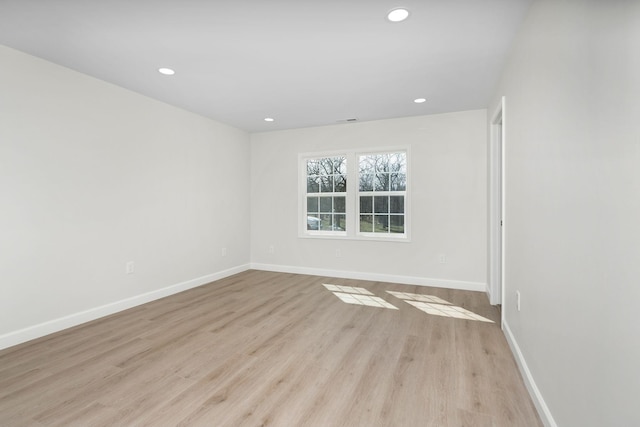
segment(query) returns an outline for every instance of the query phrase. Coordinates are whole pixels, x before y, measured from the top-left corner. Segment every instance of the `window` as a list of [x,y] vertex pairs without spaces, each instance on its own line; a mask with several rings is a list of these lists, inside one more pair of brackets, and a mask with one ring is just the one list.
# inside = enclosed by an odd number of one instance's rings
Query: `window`
[[346,221],[347,162],[345,156],[336,156],[306,160],[306,214],[307,230],[344,232],[347,228]]
[[407,148],[377,152],[347,152],[318,155],[301,155],[301,172],[300,233],[301,237],[323,237],[389,240],[387,239],[408,240],[409,235],[408,182],[408,151]]
[[405,234],[406,189],[407,177],[406,152],[359,155],[359,176],[358,197],[359,233],[385,234]]

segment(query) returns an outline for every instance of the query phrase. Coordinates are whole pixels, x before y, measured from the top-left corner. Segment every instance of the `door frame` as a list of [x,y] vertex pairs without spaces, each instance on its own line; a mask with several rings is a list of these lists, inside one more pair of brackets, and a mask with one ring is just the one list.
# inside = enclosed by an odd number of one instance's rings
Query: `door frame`
[[505,190],[505,176],[506,164],[505,160],[506,122],[505,98],[503,95],[490,120],[489,161],[489,199],[488,226],[489,230],[488,247],[488,285],[487,290],[491,305],[501,304],[501,327],[504,319],[505,273],[505,233],[506,229],[505,206],[506,195]]

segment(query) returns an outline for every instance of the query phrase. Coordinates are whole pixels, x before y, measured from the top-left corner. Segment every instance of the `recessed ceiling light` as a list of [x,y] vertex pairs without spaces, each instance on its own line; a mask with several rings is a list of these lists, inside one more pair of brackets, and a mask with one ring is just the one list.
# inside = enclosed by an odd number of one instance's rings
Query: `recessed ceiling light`
[[175,73],[176,72],[172,69],[168,68],[159,68],[158,71],[159,72],[164,75],[174,75]]
[[275,120],[274,118],[268,117],[263,119],[265,120],[263,121],[270,122],[274,122]]
[[392,22],[399,22],[403,21],[407,19],[409,15],[409,11],[407,9],[401,8],[395,8],[388,12],[387,19]]
[[418,99],[414,99],[414,103],[422,103],[426,102],[426,98],[416,98]]

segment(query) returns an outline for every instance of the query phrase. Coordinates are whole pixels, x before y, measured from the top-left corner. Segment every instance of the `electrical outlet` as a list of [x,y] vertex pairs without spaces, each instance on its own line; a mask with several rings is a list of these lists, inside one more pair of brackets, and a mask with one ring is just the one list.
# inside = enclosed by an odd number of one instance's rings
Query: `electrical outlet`
[[227,248],[225,247],[224,246],[221,250],[221,256],[224,257],[227,255]]
[[520,291],[516,291],[516,305],[517,311],[520,311],[521,309],[521,296]]
[[275,249],[274,245],[270,245],[267,250],[267,251],[269,254],[273,254],[275,253]]
[[128,261],[125,266],[125,270],[126,274],[132,274],[134,273],[135,265],[133,261]]
[[438,258],[438,262],[441,264],[445,264],[446,262],[446,255],[444,254],[439,254]]
[[336,249],[335,254],[336,257],[341,257],[341,249]]

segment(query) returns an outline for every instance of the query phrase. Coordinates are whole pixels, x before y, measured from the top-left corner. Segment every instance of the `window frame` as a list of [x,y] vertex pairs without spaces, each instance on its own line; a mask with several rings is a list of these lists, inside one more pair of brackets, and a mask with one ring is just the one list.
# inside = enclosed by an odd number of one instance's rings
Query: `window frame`
[[[369,148],[303,153],[298,154],[298,184],[299,188],[298,207],[298,237],[316,239],[337,239],[378,241],[411,242],[411,153],[410,146],[395,146],[392,147]],[[360,220],[359,160],[360,156],[404,152],[406,156],[406,187],[405,191],[395,193],[404,195],[404,233],[360,232]],[[347,179],[346,192],[336,193],[325,193],[331,197],[345,195],[346,230],[342,231],[336,230],[307,230],[307,196],[314,193],[307,193],[307,160],[342,157],[346,157]]]
[[[377,150],[364,152],[362,151],[356,153],[356,159],[358,167],[357,176],[359,182],[360,175],[360,157],[365,156],[373,156],[383,154],[389,154],[404,153],[405,157],[406,177],[405,190],[376,190],[374,187],[371,191],[361,190],[359,184],[356,188],[356,223],[357,227],[356,234],[363,238],[370,239],[382,239],[387,240],[406,239],[408,234],[407,227],[409,196],[409,168],[408,164],[409,160],[409,155],[407,150],[397,150],[390,151],[386,150],[382,151]],[[404,197],[403,210],[402,214],[404,221],[404,233],[378,232],[366,232],[360,231],[361,203],[361,197],[372,197],[372,209],[370,213],[373,218],[373,224],[375,224],[376,209],[375,205],[376,197],[397,197],[400,196]],[[388,209],[386,214],[390,219],[392,215],[390,203],[388,203]],[[383,172],[390,174],[393,172]],[[368,211],[363,214],[369,214]],[[382,195],[376,195],[381,193]]]
[[[349,183],[348,167],[349,163],[348,157],[343,154],[337,154],[333,155],[316,157],[308,157],[304,159],[301,165],[304,175],[302,185],[304,188],[305,194],[303,202],[306,221],[307,225],[309,220],[308,199],[311,197],[318,197],[318,203],[317,216],[319,229],[310,231],[305,224],[305,231],[312,235],[329,236],[346,236],[349,222],[346,216],[349,209],[346,205],[348,200],[348,187],[343,192],[336,191],[335,180],[336,175],[345,176],[347,180],[347,187]],[[346,174],[336,173],[335,167],[332,163],[330,173],[310,175],[318,178],[331,176],[331,185],[333,191],[322,191],[323,184],[318,182],[319,191],[315,192],[308,192],[308,182],[310,176],[308,173],[308,162],[311,160],[321,160],[330,159],[334,160],[341,157],[345,158],[346,168]],[[333,220],[336,215],[345,215],[345,220],[346,230],[320,230],[320,224],[322,220],[322,215],[330,215],[333,217],[331,222],[333,227]],[[335,197],[345,197],[345,207],[344,212],[335,212]],[[323,211],[321,207],[323,198],[332,198],[332,203],[331,212]]]

